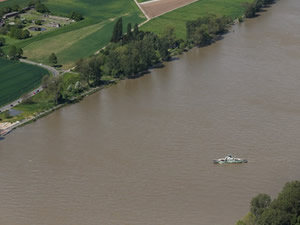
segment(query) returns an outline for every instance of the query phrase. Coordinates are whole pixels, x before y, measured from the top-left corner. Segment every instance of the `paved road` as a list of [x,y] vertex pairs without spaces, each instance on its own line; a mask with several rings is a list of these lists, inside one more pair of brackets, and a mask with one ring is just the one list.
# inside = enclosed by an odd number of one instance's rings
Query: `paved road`
[[[31,97],[37,93],[43,90],[43,89],[41,86],[39,87],[28,93],[27,93],[25,98],[20,98],[12,102],[7,105],[0,108],[0,112],[5,112],[3,111],[9,110],[15,106],[19,104],[23,101]],[[21,62],[29,64],[36,65],[40,67],[42,67],[51,72],[54,76],[58,76],[59,74],[59,72],[54,68],[50,66],[45,65],[38,63],[23,59],[20,59]]]
[[59,72],[53,67],[39,63],[33,62],[28,60],[22,59],[20,59],[20,63],[21,62],[25,63],[39,66],[44,68],[49,71],[55,76],[59,75]]

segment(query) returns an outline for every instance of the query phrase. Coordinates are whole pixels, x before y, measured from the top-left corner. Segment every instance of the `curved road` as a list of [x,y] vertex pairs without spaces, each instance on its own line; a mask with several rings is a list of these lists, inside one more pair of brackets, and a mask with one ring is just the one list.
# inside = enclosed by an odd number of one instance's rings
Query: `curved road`
[[49,71],[55,76],[59,75],[59,72],[53,67],[39,63],[34,62],[27,60],[23,59],[20,59],[20,63],[21,62],[29,64],[36,65],[45,69]]
[[[41,86],[39,87],[28,93],[27,92],[26,98],[20,98],[0,108],[0,113],[10,109],[19,104],[24,100],[25,100],[31,97],[37,93],[43,90],[43,89]],[[52,76],[58,76],[59,74],[59,72],[54,68],[50,66],[45,65],[40,63],[38,63],[23,59],[20,59],[20,63],[21,62],[29,64],[36,65],[43,68],[47,70],[51,73],[54,75]]]

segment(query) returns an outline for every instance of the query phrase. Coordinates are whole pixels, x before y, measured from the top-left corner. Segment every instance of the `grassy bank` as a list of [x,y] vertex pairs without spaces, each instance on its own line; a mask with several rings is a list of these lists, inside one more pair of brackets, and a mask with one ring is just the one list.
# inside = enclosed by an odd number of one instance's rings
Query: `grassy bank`
[[36,66],[26,64],[15,61],[11,61],[0,58],[0,106],[2,106],[17,99],[26,93],[39,86],[41,80],[43,76],[49,74],[47,70]]
[[[60,82],[61,90],[60,88],[61,98],[59,102],[55,101],[55,93],[52,91],[44,90],[16,106],[13,109],[21,112],[17,116],[10,117],[8,111],[0,113],[0,122],[11,122],[22,121],[27,120],[31,118],[37,118],[45,113],[50,112],[54,109],[63,105],[75,102],[81,99],[85,95],[93,93],[98,90],[102,88],[106,87],[112,84],[112,82],[108,82],[113,78],[107,76],[102,78],[102,85],[94,88],[89,87],[81,81],[80,74],[76,73],[70,72],[59,78]],[[75,88],[77,82],[80,82],[81,84],[80,90]]]
[[151,31],[158,34],[162,34],[166,27],[171,26],[175,28],[177,38],[186,39],[186,29],[185,25],[187,21],[194,20],[201,16],[209,14],[216,14],[217,16],[221,16],[225,15],[230,17],[235,18],[244,14],[244,10],[243,4],[247,2],[252,2],[252,0],[199,0],[199,1],[186,6],[176,10],[154,19],[150,21],[141,27],[142,30],[147,31]]

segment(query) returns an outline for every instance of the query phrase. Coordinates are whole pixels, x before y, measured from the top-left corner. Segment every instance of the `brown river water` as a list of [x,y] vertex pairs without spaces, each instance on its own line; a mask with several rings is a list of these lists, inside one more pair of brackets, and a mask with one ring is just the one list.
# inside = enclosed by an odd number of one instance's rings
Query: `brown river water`
[[[86,98],[80,103],[65,107],[34,123],[17,129],[0,142],[0,224],[15,225],[193,225],[232,225],[249,211],[249,201],[258,193],[269,193],[273,198],[280,191],[285,182],[300,178],[300,0],[281,0],[258,17],[236,26],[224,39],[209,47],[193,50],[183,55],[179,59],[166,64],[165,68],[152,70],[150,74],[136,80],[126,80]],[[249,164],[233,165],[213,165],[212,159],[222,157],[229,153],[249,159]]]

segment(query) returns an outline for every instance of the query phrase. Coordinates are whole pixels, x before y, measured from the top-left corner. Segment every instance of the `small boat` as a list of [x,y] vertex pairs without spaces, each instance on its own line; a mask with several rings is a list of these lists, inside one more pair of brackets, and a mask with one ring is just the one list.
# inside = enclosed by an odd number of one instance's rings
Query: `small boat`
[[234,157],[230,154],[229,154],[224,158],[222,158],[213,160],[213,163],[218,164],[232,164],[247,163],[248,161],[247,159],[243,159]]

